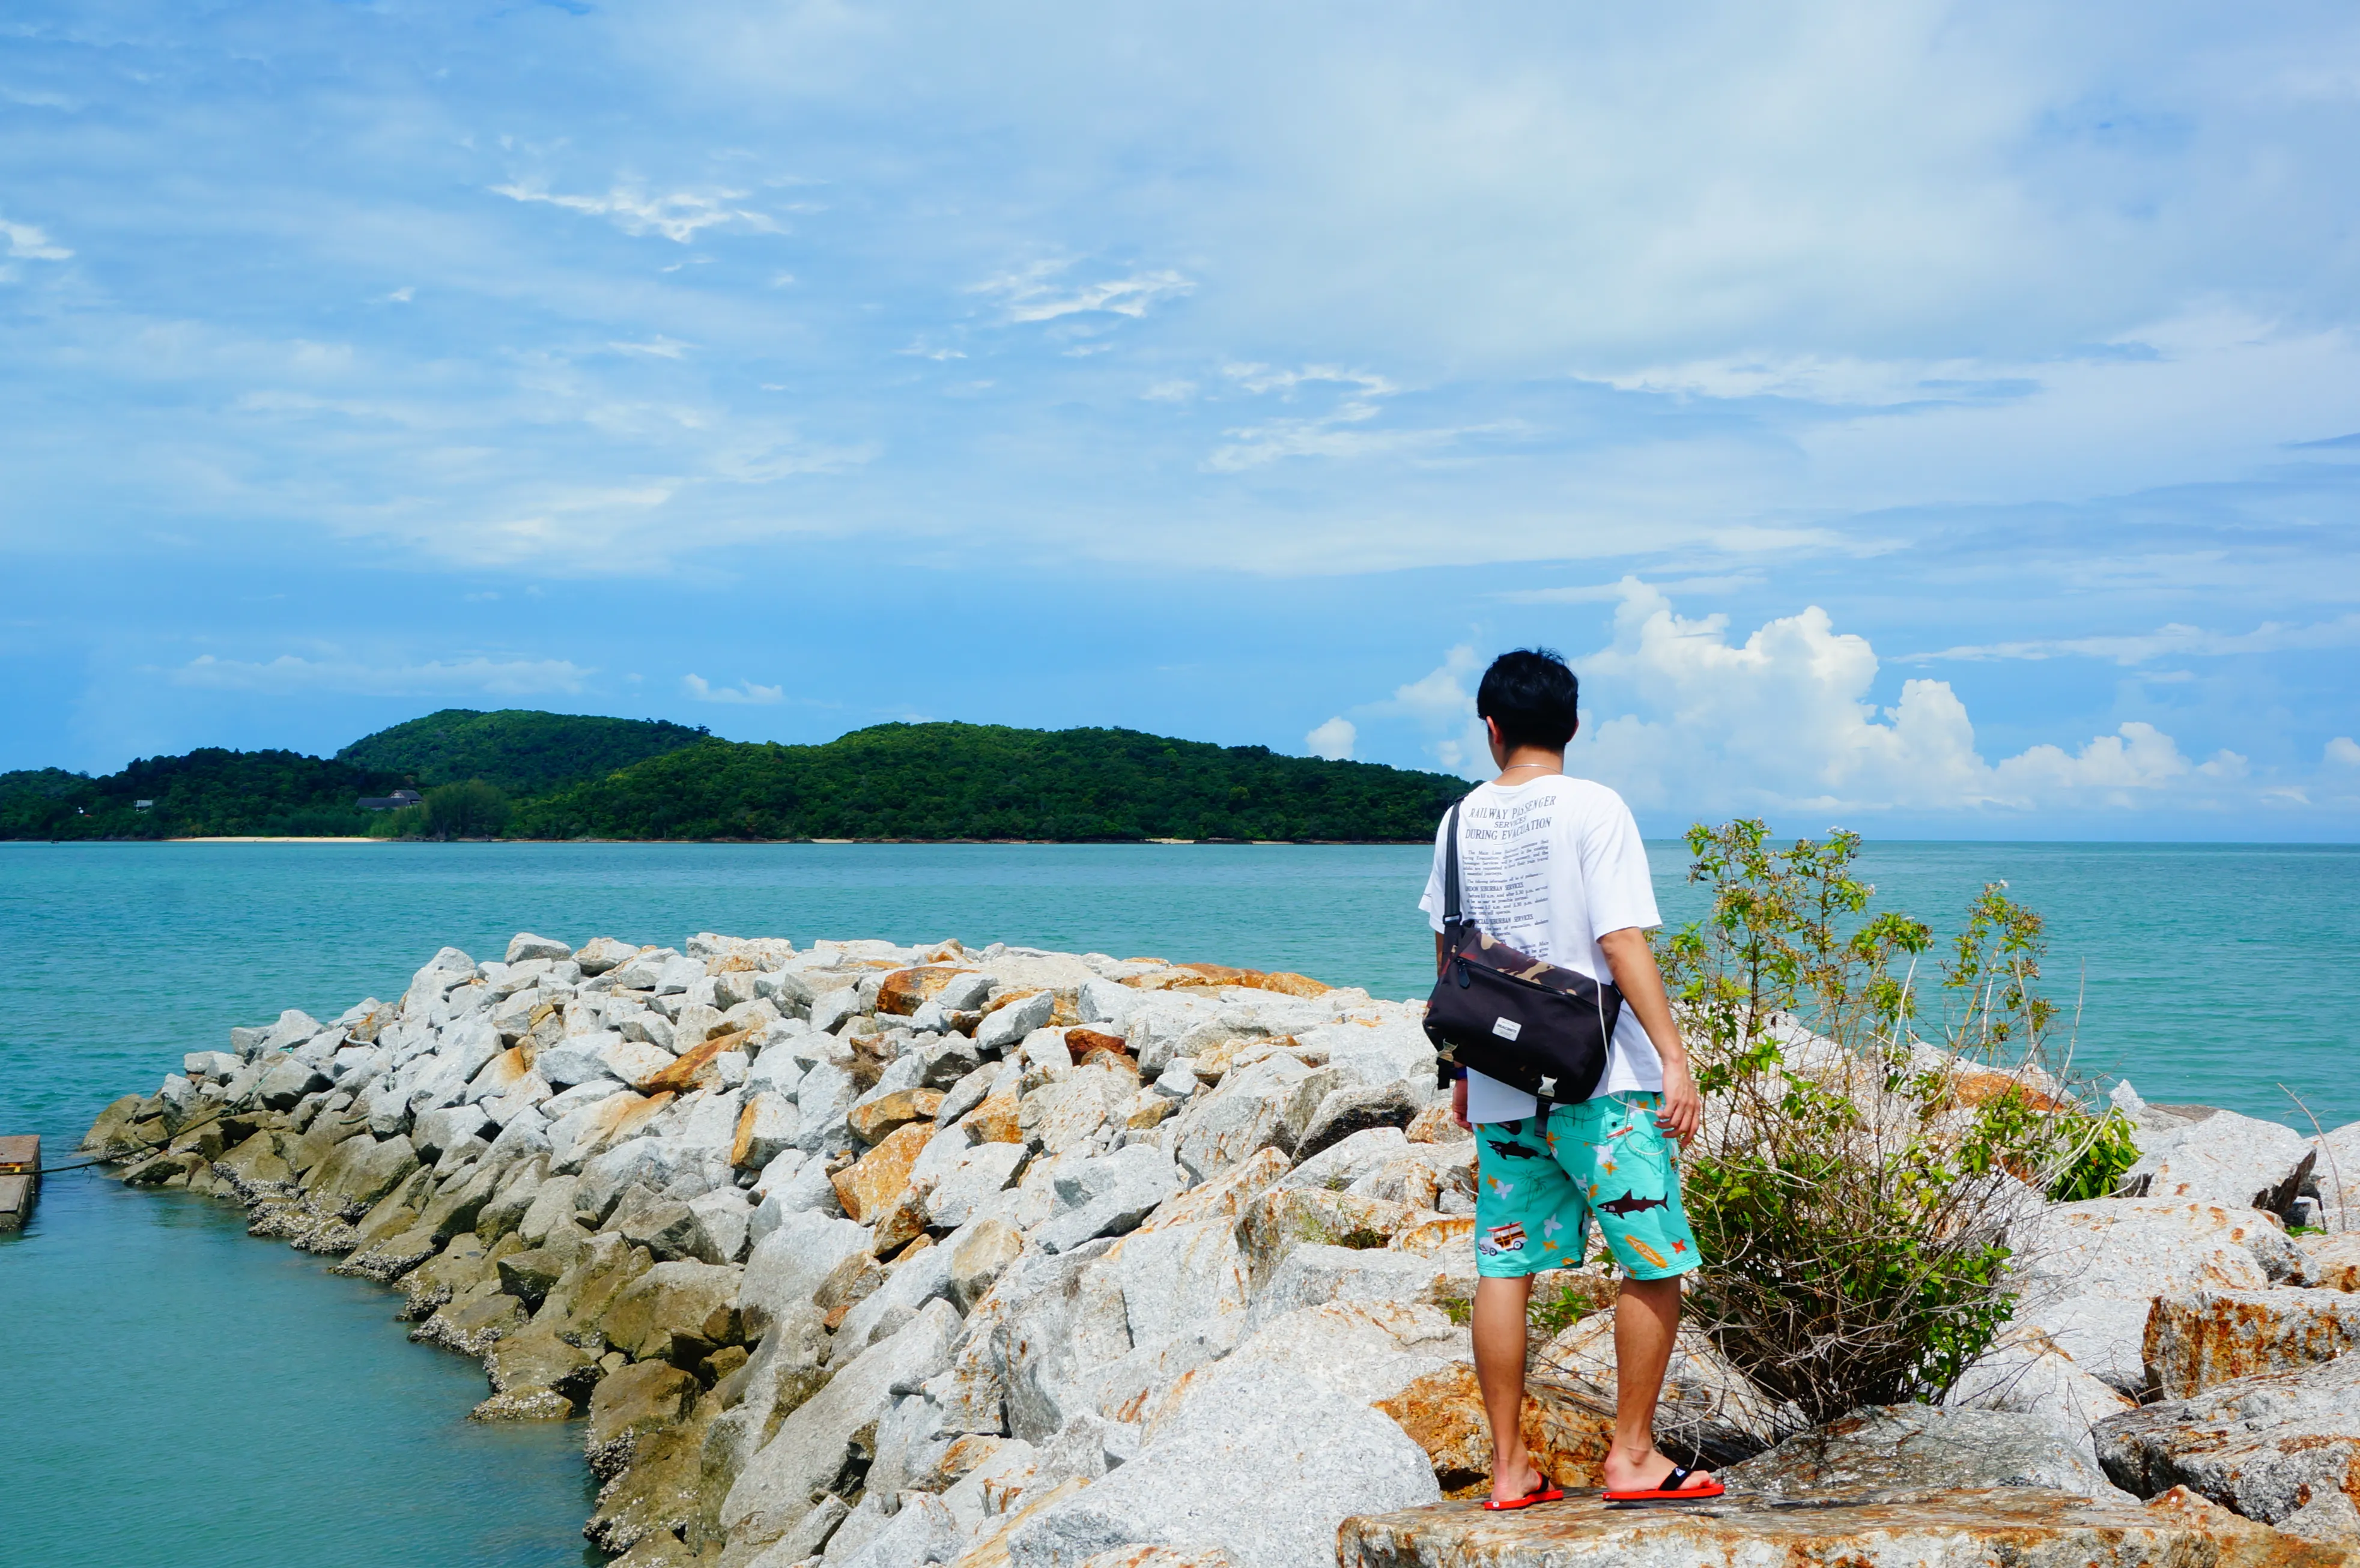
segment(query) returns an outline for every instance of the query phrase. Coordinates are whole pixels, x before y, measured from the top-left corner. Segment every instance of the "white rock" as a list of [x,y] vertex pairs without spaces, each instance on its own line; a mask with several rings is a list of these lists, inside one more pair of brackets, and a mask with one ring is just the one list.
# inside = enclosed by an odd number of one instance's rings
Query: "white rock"
[[563,942],[525,932],[520,932],[512,938],[507,948],[506,962],[512,965],[530,960],[566,960],[573,957],[573,948]]
[[825,1033],[833,1033],[848,1019],[858,1015],[861,1011],[858,993],[855,987],[840,987],[816,995],[810,1006],[809,1021],[813,1028]]
[[2046,1415],[2074,1435],[2080,1447],[2094,1465],[2098,1454],[2090,1431],[2101,1421],[2136,1408],[2135,1402],[2078,1365],[2038,1329],[2016,1323],[2004,1332],[1983,1356],[1957,1381],[1943,1399],[1945,1405]]
[[627,1083],[636,1084],[672,1065],[675,1058],[655,1046],[627,1039],[617,1039],[602,1045],[596,1055],[599,1064],[607,1073]]
[[757,1242],[748,1260],[739,1293],[739,1309],[749,1336],[763,1334],[770,1322],[809,1305],[813,1292],[845,1258],[868,1249],[869,1231],[852,1222],[807,1211],[782,1214],[773,1227]]
[[1404,1132],[1393,1127],[1378,1127],[1353,1133],[1302,1162],[1277,1182],[1277,1186],[1343,1190],[1409,1148]]
[[660,1197],[688,1201],[733,1183],[726,1150],[680,1138],[643,1136],[632,1138],[590,1159],[583,1167],[576,1196],[576,1209],[598,1224],[610,1215],[626,1187],[637,1185]]
[[1082,984],[1077,999],[1077,1010],[1086,1023],[1122,1023],[1138,1005],[1143,994],[1136,989],[1105,978],[1094,978]]
[[2292,1279],[2301,1268],[2301,1254],[2270,1218],[2253,1210],[2175,1199],[2104,1199],[2053,1206],[2016,1229],[2010,1274],[2021,1292],[2015,1323],[2042,1331],[2083,1370],[2134,1396],[2146,1387],[2141,1345],[2152,1299],[2180,1288],[2262,1289],[2272,1277],[2259,1258],[2271,1258],[2279,1275]]
[[1329,1064],[1348,1071],[1363,1084],[1377,1085],[1405,1079],[1432,1084],[1436,1054],[1418,1019],[1404,1013],[1373,1022],[1349,1021],[1307,1029],[1295,1035],[1299,1045],[1327,1051]]
[[1429,1505],[1440,1498],[1427,1456],[1394,1422],[1356,1400],[1305,1377],[1276,1372],[1228,1390],[1228,1399],[1188,1400],[1184,1412],[1157,1432],[1131,1462],[1066,1499],[1048,1505],[1016,1527],[1007,1545],[1013,1568],[1077,1568],[1097,1553],[1125,1545],[1218,1543],[1239,1568],[1333,1568],[1337,1528],[1345,1517]]
[[1137,1232],[1124,1237],[1094,1268],[1109,1275],[1122,1293],[1129,1328],[1136,1342],[1158,1341],[1227,1323],[1224,1338],[1233,1344],[1241,1329],[1248,1303],[1246,1269],[1230,1221],[1217,1220]]
[[2245,1207],[2263,1207],[2283,1188],[2306,1152],[2306,1139],[2287,1126],[2216,1110],[2201,1119],[2153,1132],[2144,1130],[2147,1121],[2160,1119],[2158,1107],[2149,1109],[2137,1138],[2142,1158],[2121,1178],[2120,1190],[2157,1199],[2177,1198]]
[[732,1540],[764,1544],[792,1529],[813,1507],[812,1497],[836,1480],[855,1435],[890,1412],[895,1385],[916,1384],[948,1364],[952,1342],[958,1331],[959,1316],[950,1302],[935,1301],[896,1336],[870,1347],[830,1379],[826,1386],[788,1415],[775,1434],[753,1457],[727,1492],[721,1508],[721,1524]]
[[746,1258],[753,1206],[745,1193],[734,1187],[720,1187],[687,1202],[712,1244],[716,1261],[734,1262]]
[[1004,1006],[986,1016],[972,1036],[977,1048],[986,1055],[1000,1054],[1022,1043],[1033,1031],[1046,1027],[1055,1007],[1054,993],[1043,990]]
[[479,1105],[459,1105],[428,1111],[417,1116],[411,1140],[421,1162],[432,1163],[454,1146],[473,1137],[490,1138],[496,1127]]
[[[925,1199],[927,1223],[939,1229],[955,1229],[982,1216],[1010,1185],[1026,1156],[1022,1145],[997,1142],[970,1146],[937,1181]],[[942,1136],[960,1136],[954,1129]]]
[[1335,1302],[1433,1304],[1447,1297],[1471,1296],[1476,1269],[1471,1252],[1441,1258],[1386,1249],[1360,1249],[1323,1245],[1303,1245],[1285,1254],[1250,1305],[1249,1328],[1303,1308]]
[[[906,1496],[899,1509],[868,1544],[841,1560],[844,1568],[919,1568],[924,1564],[949,1563],[956,1557],[965,1542],[965,1532],[950,1508],[937,1497],[916,1491]],[[832,1568],[840,1561],[833,1551],[827,1560]]]
[[1028,1239],[1049,1253],[1066,1252],[1098,1237],[1122,1235],[1135,1228],[1164,1201],[1180,1192],[1181,1182],[1169,1157],[1153,1145],[1140,1145],[1076,1163],[1054,1178],[1055,1191],[1061,1212],[1036,1229]]
[[[601,1075],[581,1081],[561,1090],[541,1107],[545,1115],[554,1121],[618,1093],[625,1092],[625,1085],[602,1072]],[[546,1078],[543,1067],[545,1055],[536,1061],[535,1073]]]
[[241,1058],[230,1052],[215,1051],[193,1051],[183,1054],[183,1073],[191,1079],[211,1078],[216,1081],[224,1081],[242,1065]]
[[848,1071],[826,1061],[815,1063],[803,1076],[796,1094],[801,1123],[796,1144],[808,1153],[818,1153],[836,1148],[848,1148],[852,1139],[846,1116],[860,1094]]

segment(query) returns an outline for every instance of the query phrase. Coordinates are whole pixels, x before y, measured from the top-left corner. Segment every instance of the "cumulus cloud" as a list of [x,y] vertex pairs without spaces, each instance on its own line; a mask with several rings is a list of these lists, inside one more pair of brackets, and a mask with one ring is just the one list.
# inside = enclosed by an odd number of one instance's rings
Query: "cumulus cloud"
[[2324,757],[2327,762],[2346,766],[2360,767],[2360,743],[2349,736],[2336,736],[2327,742],[2324,748]]
[[1103,312],[1138,319],[1158,301],[1195,291],[1195,282],[1175,271],[1157,270],[1084,284],[1069,283],[1063,277],[1072,265],[1063,261],[1043,261],[974,286],[972,291],[998,298],[1009,321],[1036,322],[1080,313]]
[[457,693],[519,695],[581,692],[595,670],[559,659],[497,659],[483,657],[418,663],[374,664],[349,659],[311,659],[288,654],[261,663],[202,655],[169,673],[172,684],[184,687],[290,695],[311,692],[405,696]]
[[2242,779],[2247,759],[2227,751],[2195,766],[2169,734],[2135,720],[2071,749],[2044,743],[1993,764],[1982,757],[1965,704],[1945,681],[1909,679],[1894,704],[1881,707],[1869,698],[1879,659],[1865,637],[1838,631],[1825,611],[1814,605],[1732,640],[1726,615],[1684,619],[1659,590],[1633,580],[1624,585],[1611,646],[1577,662],[1597,702],[1612,715],[1585,726],[1581,767],[1644,803],[1713,810],[2018,812],[2042,808],[2129,808],[2166,799],[2184,805],[2188,790]]
[[684,694],[693,700],[705,702],[728,704],[766,705],[777,704],[783,700],[783,687],[759,685],[744,679],[735,687],[715,687],[694,672],[683,677],[682,687]]
[[1306,748],[1311,755],[1332,760],[1349,759],[1352,757],[1358,736],[1356,725],[1338,714],[1313,728],[1306,736]]
[[492,192],[523,203],[541,203],[606,219],[628,234],[659,234],[681,245],[689,243],[700,230],[732,223],[761,232],[778,232],[779,224],[763,213],[732,205],[748,192],[722,190],[706,192],[685,191],[653,195],[637,184],[619,183],[604,197],[554,193],[537,182],[518,181],[492,187]]
[[1482,666],[1471,645],[1459,645],[1448,650],[1440,665],[1421,679],[1398,686],[1389,699],[1366,706],[1368,713],[1406,717],[1426,734],[1426,750],[1446,768],[1472,775],[1488,771],[1488,732],[1476,715],[1472,684]]

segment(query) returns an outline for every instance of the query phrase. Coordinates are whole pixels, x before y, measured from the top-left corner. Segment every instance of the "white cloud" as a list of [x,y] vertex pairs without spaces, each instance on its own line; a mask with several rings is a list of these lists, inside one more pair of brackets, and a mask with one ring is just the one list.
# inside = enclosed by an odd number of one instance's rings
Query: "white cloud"
[[1194,292],[1196,283],[1176,272],[1164,269],[1076,286],[1063,282],[1059,277],[1072,266],[1068,262],[1044,261],[975,286],[970,291],[998,297],[1010,321],[1036,322],[1078,313],[1099,312],[1139,318],[1156,301]]
[[610,341],[607,345],[611,349],[627,354],[679,360],[692,345],[659,333],[646,343]]
[[2163,657],[2195,657],[2340,648],[2360,643],[2360,613],[2326,622],[2300,626],[2267,621],[2249,633],[2224,634],[2175,622],[2147,634],[2033,640],[1956,647],[1935,652],[1900,656],[1895,662],[1912,663],[1948,659],[1964,660],[2040,659],[2073,656],[2109,659],[2128,667]]
[[2349,736],[2336,736],[2327,742],[2324,748],[2324,759],[2329,762],[2346,766],[2360,767],[2360,743]]
[[[1501,602],[1515,604],[1577,604],[1614,602],[1622,598],[1632,586],[1642,584],[1636,576],[1627,576],[1616,583],[1510,591],[1492,595]],[[1758,573],[1719,576],[1698,576],[1644,584],[1667,595],[1687,593],[1722,594],[1761,588],[1765,580]]]
[[659,234],[677,243],[688,244],[701,229],[736,223],[759,232],[779,233],[779,225],[764,214],[731,205],[748,192],[724,190],[704,192],[685,191],[652,195],[636,184],[618,184],[604,197],[557,194],[536,183],[520,181],[492,187],[493,192],[524,203],[542,203],[607,219],[628,234]]
[[71,249],[53,244],[44,230],[38,226],[0,220],[0,235],[7,241],[6,255],[13,258],[57,261],[71,258],[75,253]]
[[288,695],[309,692],[407,696],[473,692],[500,695],[579,693],[595,670],[558,659],[495,659],[485,657],[379,666],[348,659],[311,659],[287,654],[262,663],[202,655],[169,674],[172,684],[184,687]]
[[2131,721],[2071,750],[2047,743],[1991,764],[1978,752],[1967,708],[1947,682],[1917,678],[1904,682],[1897,702],[1882,709],[1868,699],[1879,661],[1865,638],[1838,632],[1819,607],[1769,621],[1737,643],[1729,639],[1727,616],[1683,619],[1660,592],[1634,582],[1625,585],[1612,646],[1576,662],[1597,710],[1628,709],[1585,726],[1581,767],[1645,804],[1714,811],[2023,811],[2044,808],[2126,808],[2167,800],[2177,805],[2206,804],[2206,791],[2244,779],[2247,759],[2224,751],[2200,768],[2191,764],[2170,735],[2146,722]]
[[1338,714],[1313,728],[1306,736],[1306,748],[1311,755],[1332,760],[1351,759],[1358,738],[1356,725]]
[[729,704],[764,705],[777,704],[783,700],[783,688],[779,686],[762,686],[743,679],[737,687],[714,687],[699,675],[691,672],[682,679],[683,691],[693,700],[705,702]]
[[1441,664],[1421,679],[1397,687],[1390,699],[1366,706],[1369,713],[1404,716],[1415,721],[1429,736],[1426,750],[1447,768],[1471,776],[1489,771],[1488,731],[1475,714],[1475,699],[1469,684],[1482,667],[1471,645],[1460,645],[1449,649]]

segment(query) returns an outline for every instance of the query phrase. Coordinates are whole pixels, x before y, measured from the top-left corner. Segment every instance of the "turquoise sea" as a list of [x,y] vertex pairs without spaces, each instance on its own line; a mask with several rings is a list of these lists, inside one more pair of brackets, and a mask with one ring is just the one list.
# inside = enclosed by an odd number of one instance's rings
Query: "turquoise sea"
[[[1425,989],[1431,942],[1415,908],[1426,856],[1419,847],[192,844],[0,846],[0,1132],[40,1131],[56,1163],[108,1099],[150,1089],[187,1050],[221,1047],[226,1029],[297,1006],[326,1018],[366,994],[391,998],[439,945],[495,956],[516,930],[678,943],[692,931],[1008,942],[1292,969],[1397,997]],[[387,1291],[327,1275],[322,1261],[246,1237],[232,1210],[70,1172],[50,1179],[31,1228],[0,1243],[7,1419],[0,1422],[1,1558],[62,1568],[169,1560],[182,1567],[580,1563],[590,1489],[574,1428],[483,1430],[463,1420],[485,1385],[472,1363],[407,1343]],[[2149,1099],[2204,1101],[2309,1128],[2284,1083],[2329,1127],[2360,1118],[2350,1034],[2360,993],[2360,847],[1871,844],[1863,860],[1881,900],[1943,925],[1991,878],[2049,916],[2050,994],[2079,1013],[2078,1063],[2086,1073],[2128,1075]],[[1699,911],[1677,844],[1652,845],[1666,918]]]

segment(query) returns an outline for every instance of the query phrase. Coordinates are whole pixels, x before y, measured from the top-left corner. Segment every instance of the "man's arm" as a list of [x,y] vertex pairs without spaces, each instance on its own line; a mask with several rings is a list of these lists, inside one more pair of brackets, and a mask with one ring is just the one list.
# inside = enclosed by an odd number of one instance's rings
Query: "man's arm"
[[1665,1104],[1657,1117],[1658,1125],[1685,1142],[1694,1135],[1701,1120],[1701,1105],[1659,971],[1642,929],[1631,926],[1599,937],[1615,984],[1656,1051],[1663,1067]]

